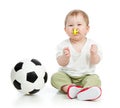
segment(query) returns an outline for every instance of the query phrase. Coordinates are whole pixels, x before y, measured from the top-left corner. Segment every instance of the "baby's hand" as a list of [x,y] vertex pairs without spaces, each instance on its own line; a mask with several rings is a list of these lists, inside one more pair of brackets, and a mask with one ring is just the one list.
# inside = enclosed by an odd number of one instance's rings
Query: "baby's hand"
[[90,53],[93,54],[97,54],[97,49],[98,49],[96,45],[94,44],[92,44],[90,49]]
[[70,57],[70,51],[68,47],[67,47],[63,49],[63,53],[65,56]]

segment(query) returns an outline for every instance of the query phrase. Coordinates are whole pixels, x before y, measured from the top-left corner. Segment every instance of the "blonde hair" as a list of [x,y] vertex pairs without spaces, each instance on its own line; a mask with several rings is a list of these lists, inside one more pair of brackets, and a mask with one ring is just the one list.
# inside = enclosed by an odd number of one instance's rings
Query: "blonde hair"
[[68,19],[68,17],[73,16],[78,16],[76,15],[81,14],[83,17],[85,21],[87,26],[89,25],[89,17],[88,16],[84,11],[80,10],[74,10],[70,11],[67,15],[65,19],[65,27]]

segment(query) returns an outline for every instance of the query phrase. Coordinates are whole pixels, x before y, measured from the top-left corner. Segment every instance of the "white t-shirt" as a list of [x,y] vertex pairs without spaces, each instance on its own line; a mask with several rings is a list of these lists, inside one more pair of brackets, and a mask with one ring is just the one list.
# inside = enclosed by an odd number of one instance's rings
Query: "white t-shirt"
[[[84,74],[90,74],[94,73],[95,69],[95,65],[91,65],[90,62],[90,49],[92,44],[96,44],[93,40],[89,39],[88,38],[80,53],[75,50],[72,45],[69,39],[68,39],[66,40],[65,40],[58,45],[57,48],[57,52],[56,57],[57,57],[63,54],[63,50],[65,47],[69,47],[71,56],[70,59],[69,63],[66,66],[62,67],[62,65],[59,69],[59,71],[65,72],[66,73],[71,76],[80,76]],[[100,56],[101,58],[101,52],[99,47],[98,46],[97,44],[98,49],[98,53]]]

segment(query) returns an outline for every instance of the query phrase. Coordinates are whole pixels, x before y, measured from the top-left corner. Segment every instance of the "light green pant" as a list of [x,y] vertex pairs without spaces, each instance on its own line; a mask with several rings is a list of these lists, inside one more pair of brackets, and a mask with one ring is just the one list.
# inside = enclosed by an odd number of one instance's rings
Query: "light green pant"
[[79,85],[85,88],[85,87],[98,86],[100,87],[101,86],[101,82],[98,76],[99,75],[93,74],[87,74],[80,77],[71,77],[66,74],[67,73],[61,72],[56,72],[58,73],[54,73],[51,78],[51,82],[52,86],[56,88],[57,89],[61,90],[61,87],[65,85],[67,85],[74,84]]

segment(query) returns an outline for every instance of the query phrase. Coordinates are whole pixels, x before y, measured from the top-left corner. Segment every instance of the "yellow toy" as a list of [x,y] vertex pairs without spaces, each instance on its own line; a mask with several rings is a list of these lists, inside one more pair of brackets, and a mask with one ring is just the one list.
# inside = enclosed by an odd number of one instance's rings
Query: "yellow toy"
[[76,35],[78,34],[78,29],[73,29],[73,34]]

